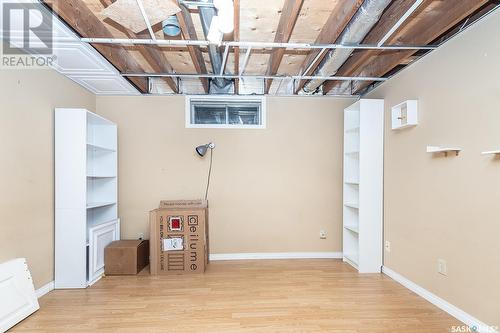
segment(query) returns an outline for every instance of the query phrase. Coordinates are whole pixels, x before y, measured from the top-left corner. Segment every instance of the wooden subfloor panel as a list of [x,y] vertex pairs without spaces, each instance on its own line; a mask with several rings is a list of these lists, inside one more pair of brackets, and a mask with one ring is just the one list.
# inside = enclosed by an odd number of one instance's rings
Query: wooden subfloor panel
[[108,276],[86,290],[56,290],[41,298],[41,309],[14,328],[14,332],[205,332],[260,332],[325,332],[414,333],[449,332],[452,325],[462,325],[458,321],[381,273],[358,275],[350,266],[338,260],[268,260],[264,261],[232,261],[212,262],[204,275],[165,276],[152,277],[145,270],[139,276],[117,277]]

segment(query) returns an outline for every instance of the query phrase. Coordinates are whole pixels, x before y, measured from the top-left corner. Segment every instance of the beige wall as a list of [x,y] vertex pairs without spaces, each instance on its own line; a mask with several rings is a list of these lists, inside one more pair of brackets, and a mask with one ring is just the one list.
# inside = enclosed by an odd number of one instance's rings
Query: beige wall
[[55,107],[83,107],[95,110],[95,96],[53,70],[0,70],[0,151],[3,157],[0,166],[0,262],[19,257],[26,257],[37,288],[53,280],[54,251],[53,246],[54,219],[53,160],[53,111]]
[[[207,129],[185,129],[185,97],[97,97],[97,113],[117,122],[119,131],[119,213],[122,223],[122,237],[136,238],[140,232],[148,236],[148,211],[157,207],[160,199],[184,199],[201,198],[204,194],[209,156],[201,159],[195,154],[194,147],[210,141],[215,142],[217,146],[214,152],[213,175],[209,197],[211,253],[311,251],[341,251],[342,190],[342,109],[351,103],[351,99],[320,98],[267,98],[267,130]],[[319,239],[319,229],[325,229],[329,235],[326,240]]]
[[[492,36],[500,29],[500,10],[434,52],[370,93],[369,98],[386,98],[385,189],[385,239],[391,242],[391,253],[385,252],[385,265],[490,325],[500,326],[500,219],[497,208],[500,200],[500,158],[480,155],[482,151],[500,149],[500,42]],[[390,107],[408,99],[419,99],[419,123],[417,127],[397,132],[390,129]],[[462,147],[464,151],[457,157],[433,156],[425,152],[426,146],[444,144]],[[437,273],[437,258],[446,259],[448,268],[448,277]]]

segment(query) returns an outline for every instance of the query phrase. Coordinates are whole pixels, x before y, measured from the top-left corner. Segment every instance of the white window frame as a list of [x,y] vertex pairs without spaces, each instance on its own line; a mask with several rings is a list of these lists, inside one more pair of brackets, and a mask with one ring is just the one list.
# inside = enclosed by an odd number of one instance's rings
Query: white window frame
[[[209,95],[189,95],[185,97],[185,128],[192,128],[231,129],[265,129],[267,123],[266,100],[266,96],[231,96]],[[245,102],[259,102],[261,105],[260,112],[261,110],[261,124],[259,125],[226,124],[195,124],[191,123],[191,100],[212,100],[224,102],[232,102],[236,101]]]

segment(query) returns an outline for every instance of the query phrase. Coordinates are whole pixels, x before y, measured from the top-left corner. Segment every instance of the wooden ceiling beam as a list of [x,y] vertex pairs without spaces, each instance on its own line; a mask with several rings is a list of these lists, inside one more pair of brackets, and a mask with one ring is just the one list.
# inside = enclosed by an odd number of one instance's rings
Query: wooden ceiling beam
[[[414,14],[415,20],[408,20],[387,42],[388,44],[403,45],[425,45],[431,42],[473,13],[489,1],[485,0],[467,0],[445,1],[436,1],[426,0]],[[358,75],[368,75],[377,77],[381,77],[403,62],[407,58],[415,54],[415,50],[401,51],[380,52],[375,55],[370,55],[368,62],[360,63],[352,73],[353,76]],[[369,85],[369,81],[362,82],[357,81],[352,84],[352,93],[358,93]]]
[[[162,51],[158,46],[148,45],[143,45],[138,47],[139,52],[153,69],[154,71],[159,72],[174,72],[173,68]],[[137,34],[127,29],[127,34],[129,38],[136,39],[149,39],[150,35],[147,30],[143,32]],[[163,77],[163,79],[172,90],[173,92],[177,93],[179,90],[176,80],[170,77]]]
[[[377,44],[390,30],[413,4],[416,0],[396,0],[391,3],[378,22],[363,40],[363,44],[366,43]],[[377,56],[381,52],[377,50],[368,50],[366,51],[357,51],[341,66],[336,75],[341,76],[351,75],[363,64],[373,57]],[[324,93],[331,91],[333,89],[337,91],[343,87],[346,87],[345,82],[339,81],[329,81],[324,84],[323,89]]]
[[[338,1],[336,6],[332,10],[330,15],[315,41],[315,44],[330,44],[335,43],[343,31],[363,2],[363,0],[347,0],[343,1]],[[321,51],[322,50],[311,50],[303,62],[300,67],[300,73],[303,75],[309,75],[314,72],[319,64],[327,53],[326,51],[321,57],[316,59],[315,63],[312,63]],[[296,92],[303,88],[307,80],[300,80],[296,87]],[[304,71],[310,67],[309,71],[306,73]]]
[[[239,41],[240,37],[240,0],[234,0],[233,4],[234,8],[234,23],[233,40],[235,41]],[[239,75],[239,47],[235,47],[234,50],[234,71],[235,75]],[[239,79],[235,79],[234,86],[234,90],[235,94],[239,94]]]
[[493,10],[497,8],[500,4],[500,0],[491,0],[478,10],[472,14],[468,16],[461,22],[453,27],[448,31],[439,37],[435,40],[430,43],[436,45],[443,43],[456,34],[467,28],[474,23],[479,19],[486,15]]
[[[178,3],[181,10],[177,15],[177,17],[183,38],[185,40],[198,40],[197,34],[192,20],[191,14],[188,9],[184,6]],[[188,46],[187,48],[190,54],[195,69],[198,74],[207,74],[207,71],[203,55],[200,48],[196,46]],[[201,82],[203,86],[205,93],[209,93],[209,82],[207,78],[200,78]]]
[[[285,0],[281,13],[279,24],[275,35],[274,42],[280,43],[283,42],[288,42],[293,32],[294,27],[300,13],[304,0]],[[276,75],[285,52],[285,48],[275,48],[271,54],[268,64],[267,75]],[[272,79],[265,80],[265,94],[268,93],[272,83]]]
[[[55,13],[61,17],[82,36],[89,37],[97,37],[114,38],[112,34],[107,28],[81,0],[66,0],[62,1],[52,0],[43,0]],[[93,44],[93,47],[97,50],[121,72],[135,72],[143,70],[130,53],[123,47],[116,45]],[[143,93],[148,93],[148,83],[147,78],[130,77],[130,81]]]
[[[173,68],[166,57],[161,49],[157,46],[149,45],[140,45],[137,49],[142,56],[155,72],[173,72]],[[123,28],[123,32],[131,39],[150,39],[151,37],[148,30],[139,33],[135,33],[129,29]],[[162,80],[166,82],[169,87],[175,92],[179,92],[176,80],[170,77],[163,77]],[[107,7],[117,0],[100,0],[103,5]]]
[[[305,56],[309,54],[309,50],[303,49],[287,49],[284,54],[286,55],[301,56]],[[162,45],[161,48],[164,52],[188,52],[185,46],[168,46]],[[252,48],[252,54],[258,54],[271,55],[273,48],[262,48],[264,49],[256,48]],[[208,50],[206,46],[198,46],[203,54],[207,53],[208,55]],[[236,48],[237,47],[230,47],[229,54],[233,54]],[[224,49],[222,47],[222,52]]]

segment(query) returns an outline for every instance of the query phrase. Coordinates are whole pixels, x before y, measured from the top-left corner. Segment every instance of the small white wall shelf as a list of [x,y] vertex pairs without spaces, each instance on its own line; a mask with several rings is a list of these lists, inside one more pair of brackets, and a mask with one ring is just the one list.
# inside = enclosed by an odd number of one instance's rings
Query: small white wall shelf
[[407,127],[416,126],[418,123],[418,112],[417,114],[418,100],[407,100],[391,108],[392,124],[392,129],[395,130],[402,129]]
[[462,151],[462,148],[458,147],[437,146],[436,146],[427,146],[427,153],[444,153],[446,157],[450,152],[454,153],[458,156],[460,154],[458,153]]
[[495,150],[491,151],[485,151],[480,154],[484,155],[500,155],[500,150]]

